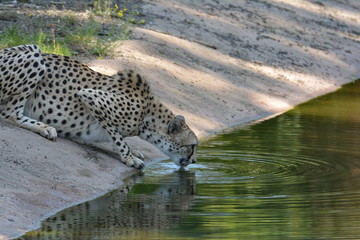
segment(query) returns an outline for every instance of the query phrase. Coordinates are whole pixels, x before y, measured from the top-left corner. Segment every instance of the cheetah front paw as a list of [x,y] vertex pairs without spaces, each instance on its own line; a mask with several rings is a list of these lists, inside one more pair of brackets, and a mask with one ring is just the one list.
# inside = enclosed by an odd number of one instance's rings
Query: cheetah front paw
[[41,126],[39,130],[39,134],[44,137],[50,140],[55,141],[56,141],[57,136],[57,132],[56,129],[50,126],[46,125],[42,126]]
[[140,158],[133,156],[128,157],[125,161],[125,164],[129,167],[133,167],[139,169],[143,169],[145,165],[145,164]]
[[132,154],[136,157],[142,160],[146,159],[145,158],[144,156],[140,151],[136,150],[132,150]]

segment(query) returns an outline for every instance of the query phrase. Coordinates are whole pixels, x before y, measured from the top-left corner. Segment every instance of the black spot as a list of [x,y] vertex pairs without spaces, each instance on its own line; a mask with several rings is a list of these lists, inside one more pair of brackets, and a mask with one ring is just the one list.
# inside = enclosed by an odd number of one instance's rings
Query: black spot
[[36,72],[34,72],[30,74],[29,78],[34,78],[36,76]]

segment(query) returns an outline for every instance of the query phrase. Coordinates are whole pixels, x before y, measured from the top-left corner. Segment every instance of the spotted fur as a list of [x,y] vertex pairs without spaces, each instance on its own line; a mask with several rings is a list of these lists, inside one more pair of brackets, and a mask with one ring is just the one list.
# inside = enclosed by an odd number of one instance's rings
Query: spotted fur
[[129,136],[138,136],[150,142],[172,158],[177,165],[184,166],[195,162],[195,152],[198,141],[195,135],[187,125],[183,116],[176,116],[153,95],[147,82],[138,74],[131,70],[120,72],[112,76],[108,76],[94,71],[85,65],[68,57],[50,54],[42,54],[38,46],[34,45],[25,45],[0,51],[0,102],[3,106],[0,110],[2,119],[40,134],[48,139],[55,140],[57,136],[80,139],[87,142],[96,141],[111,141],[120,158],[126,165],[140,169],[144,167],[143,156],[140,152],[130,149],[123,138]]

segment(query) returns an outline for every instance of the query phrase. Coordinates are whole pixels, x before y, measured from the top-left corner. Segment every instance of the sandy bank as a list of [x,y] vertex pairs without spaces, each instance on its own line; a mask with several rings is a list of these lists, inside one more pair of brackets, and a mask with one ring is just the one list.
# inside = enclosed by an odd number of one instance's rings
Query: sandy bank
[[[175,1],[143,0],[140,6],[147,24],[140,28],[136,28],[134,37],[119,48],[114,59],[87,61],[93,68],[101,72],[110,74],[125,68],[133,68],[146,76],[154,91],[164,103],[176,113],[184,115],[188,122],[201,138],[227,127],[257,119],[284,111],[301,102],[336,89],[342,84],[360,77],[360,2],[356,0],[302,1],[283,1],[279,0],[265,1],[212,1],[208,0],[194,1],[187,0]],[[96,147],[83,146],[68,140],[60,139],[54,143],[28,131],[0,122],[0,239],[12,238],[38,226],[41,220],[59,210],[100,195],[123,184],[127,176],[137,172],[120,163],[107,145]],[[138,146],[149,159],[163,157],[149,146],[132,139],[132,144]]]

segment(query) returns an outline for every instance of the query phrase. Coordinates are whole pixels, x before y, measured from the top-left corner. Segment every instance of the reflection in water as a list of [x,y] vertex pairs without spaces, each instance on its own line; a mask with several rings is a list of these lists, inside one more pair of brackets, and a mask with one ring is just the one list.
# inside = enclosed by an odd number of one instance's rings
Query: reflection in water
[[163,176],[161,183],[141,184],[134,186],[135,181],[140,181],[140,177],[136,176],[128,179],[126,186],[100,198],[76,206],[65,210],[48,219],[42,223],[41,229],[30,233],[21,239],[52,239],[57,240],[62,239],[66,240],[91,239],[146,239],[149,234],[153,237],[157,236],[156,229],[168,228],[174,225],[181,223],[183,217],[182,212],[189,210],[192,204],[195,194],[195,173],[187,171],[177,171],[169,175]]
[[189,167],[188,171],[176,171],[173,164],[166,161],[150,166],[141,179],[132,179],[133,183],[128,184],[129,192],[120,190],[96,200],[68,209],[45,221],[41,230],[27,234],[23,239],[227,239],[359,239],[360,231],[360,80],[336,92],[311,101],[275,118],[212,138],[201,146],[198,156],[199,164]]

